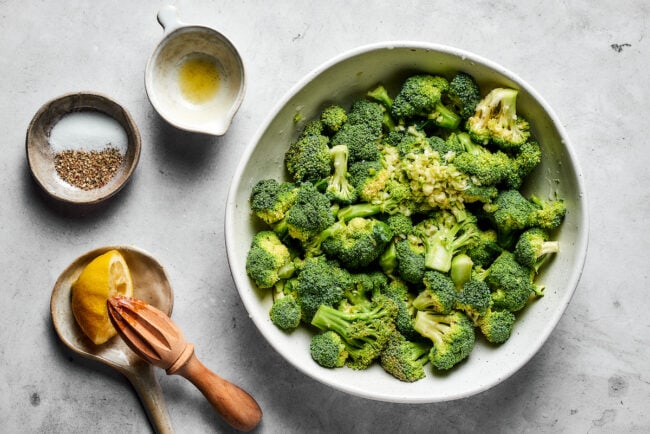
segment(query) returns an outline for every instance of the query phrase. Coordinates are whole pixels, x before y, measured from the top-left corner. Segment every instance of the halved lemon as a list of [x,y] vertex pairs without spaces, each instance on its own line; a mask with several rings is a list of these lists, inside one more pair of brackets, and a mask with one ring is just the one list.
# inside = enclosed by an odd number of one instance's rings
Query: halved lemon
[[107,303],[108,298],[120,295],[129,297],[133,296],[133,283],[128,266],[123,256],[116,250],[111,250],[93,259],[84,269],[72,286],[72,312],[78,324],[82,330],[95,345],[101,345],[117,334],[108,316]]

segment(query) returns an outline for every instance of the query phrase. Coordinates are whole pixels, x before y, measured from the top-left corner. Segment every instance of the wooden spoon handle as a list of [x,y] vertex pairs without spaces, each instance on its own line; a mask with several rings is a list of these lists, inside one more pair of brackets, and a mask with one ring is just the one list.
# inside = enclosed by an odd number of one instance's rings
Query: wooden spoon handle
[[233,427],[241,431],[248,432],[258,425],[262,417],[262,412],[258,404],[251,395],[239,387],[217,375],[202,364],[193,352],[186,362],[172,373],[184,377],[194,384],[202,393],[224,420]]

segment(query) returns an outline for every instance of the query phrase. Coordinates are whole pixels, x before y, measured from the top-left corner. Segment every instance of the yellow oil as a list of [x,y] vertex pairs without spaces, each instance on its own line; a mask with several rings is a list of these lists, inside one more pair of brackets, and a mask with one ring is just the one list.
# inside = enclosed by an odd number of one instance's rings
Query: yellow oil
[[179,69],[179,84],[181,92],[184,98],[190,102],[197,104],[205,103],[211,100],[216,95],[220,85],[220,75],[215,61],[208,57],[194,57],[186,59]]

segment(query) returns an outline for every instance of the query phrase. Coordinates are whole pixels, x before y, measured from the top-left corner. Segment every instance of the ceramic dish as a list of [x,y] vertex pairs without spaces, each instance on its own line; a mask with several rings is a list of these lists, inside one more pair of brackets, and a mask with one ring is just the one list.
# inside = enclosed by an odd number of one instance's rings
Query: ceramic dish
[[214,29],[204,26],[186,24],[178,19],[176,8],[170,4],[161,8],[158,14],[158,20],[164,29],[164,37],[152,53],[145,70],[145,83],[147,94],[151,103],[156,110],[168,123],[183,130],[219,136],[226,133],[243,99],[245,91],[245,74],[242,60],[234,45],[223,35]]
[[[95,204],[113,196],[125,186],[138,164],[141,146],[140,134],[134,121],[126,109],[106,96],[94,93],[83,92],[63,95],[46,103],[37,111],[28,128],[26,136],[26,150],[29,167],[35,180],[48,195],[63,202],[74,204]],[[97,115],[116,122],[115,127],[123,129],[118,134],[124,134],[122,148],[122,160],[112,178],[103,186],[87,190],[72,185],[61,178],[55,167],[56,148],[50,143],[51,135],[56,125],[67,116],[80,113],[91,116]],[[102,131],[99,126],[95,131]]]
[[[553,111],[537,92],[515,74],[487,59],[458,49],[420,42],[392,42],[361,47],[333,59],[309,74],[290,91],[269,115],[248,147],[236,171],[228,199],[225,223],[225,232],[229,263],[238,290],[249,315],[264,337],[287,361],[306,374],[323,383],[351,394],[377,400],[407,403],[422,403],[446,401],[470,396],[496,385],[512,375],[534,356],[550,335],[566,308],[578,283],[585,259],[587,244],[587,212],[582,175],[565,131]],[[365,371],[356,371],[346,368],[332,370],[321,367],[311,360],[309,352],[310,332],[302,327],[290,334],[284,333],[269,321],[269,310],[272,302],[270,292],[257,290],[247,276],[245,268],[246,255],[254,233],[261,227],[250,211],[249,199],[252,186],[262,178],[286,179],[283,169],[284,154],[290,142],[296,139],[298,128],[293,118],[299,113],[304,120],[314,118],[327,104],[337,103],[349,108],[350,102],[381,82],[393,90],[409,74],[422,71],[443,74],[462,71],[472,74],[484,90],[500,85],[520,89],[517,104],[518,112],[530,121],[533,134],[544,149],[543,161],[523,191],[544,196],[556,194],[565,199],[569,212],[557,236],[562,250],[540,275],[539,281],[546,284],[546,295],[520,314],[513,335],[506,343],[498,347],[488,346],[479,340],[469,358],[460,366],[444,375],[434,375],[429,368],[426,378],[414,383],[399,382],[384,371],[378,364]]]

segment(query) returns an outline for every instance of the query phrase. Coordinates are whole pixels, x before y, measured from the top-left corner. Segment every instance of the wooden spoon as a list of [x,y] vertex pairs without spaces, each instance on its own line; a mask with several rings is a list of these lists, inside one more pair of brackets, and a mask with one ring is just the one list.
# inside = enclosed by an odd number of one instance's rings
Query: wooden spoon
[[160,434],[171,434],[173,430],[160,385],[157,380],[153,367],[138,356],[120,339],[115,337],[100,346],[95,345],[86,337],[73,316],[71,304],[71,287],[87,264],[96,257],[113,249],[120,251],[129,266],[134,285],[134,295],[149,302],[168,314],[171,314],[173,303],[173,292],[163,268],[154,258],[144,251],[129,246],[107,246],[90,251],[79,257],[68,266],[59,277],[53,288],[50,304],[51,317],[55,329],[62,342],[73,351],[84,357],[107,365],[119,371],[131,382],[139,397],[156,432]]
[[228,424],[241,431],[250,431],[258,425],[262,417],[262,412],[258,404],[247,392],[219,376],[204,366],[195,355],[193,344],[187,342],[176,324],[163,312],[140,299],[129,297],[118,296],[109,298],[107,302],[109,316],[118,333],[132,350],[153,365],[166,370],[168,375],[177,374],[183,376],[196,386]]

